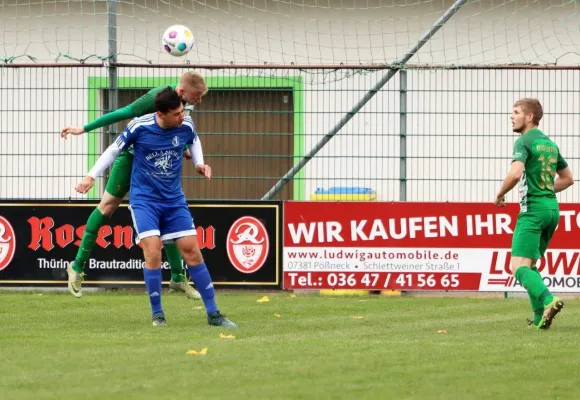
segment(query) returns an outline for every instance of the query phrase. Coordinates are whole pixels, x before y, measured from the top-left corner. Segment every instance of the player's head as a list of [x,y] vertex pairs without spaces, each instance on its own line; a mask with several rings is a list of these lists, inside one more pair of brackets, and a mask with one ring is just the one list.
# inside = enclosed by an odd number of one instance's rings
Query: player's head
[[203,96],[207,93],[208,89],[206,84],[202,75],[197,72],[191,71],[187,71],[181,76],[179,84],[176,90],[182,99],[188,104],[192,105],[196,105],[200,103]]
[[160,121],[163,128],[174,128],[182,125],[184,118],[184,107],[181,99],[175,90],[170,87],[168,87],[158,92],[154,100],[155,108],[157,113],[158,121]]
[[532,98],[524,98],[517,101],[514,105],[511,117],[512,123],[512,128],[514,132],[523,133],[527,132],[530,129],[538,126],[543,116],[543,109],[539,100]]

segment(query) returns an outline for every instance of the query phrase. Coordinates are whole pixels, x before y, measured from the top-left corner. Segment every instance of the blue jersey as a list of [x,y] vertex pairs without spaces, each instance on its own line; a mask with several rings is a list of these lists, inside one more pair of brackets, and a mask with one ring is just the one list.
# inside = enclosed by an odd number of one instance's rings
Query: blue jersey
[[155,114],[148,114],[141,117],[133,119],[119,137],[116,143],[122,150],[126,150],[132,145],[134,149],[134,158],[132,170],[130,196],[130,202],[145,200],[165,201],[176,202],[185,199],[181,184],[181,176],[184,145],[189,145],[198,140],[191,117],[185,117],[183,124],[178,128],[164,129],[159,126],[156,120]]

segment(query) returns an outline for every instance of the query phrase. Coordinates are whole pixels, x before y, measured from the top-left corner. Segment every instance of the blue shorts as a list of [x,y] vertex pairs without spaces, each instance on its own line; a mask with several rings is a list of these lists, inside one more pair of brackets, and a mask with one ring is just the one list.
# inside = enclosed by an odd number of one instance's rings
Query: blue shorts
[[192,217],[188,207],[186,203],[167,203],[169,204],[151,202],[143,203],[142,202],[129,204],[129,210],[133,219],[133,223],[136,233],[136,240],[138,244],[144,238],[158,235],[163,242],[171,241],[186,236],[195,236],[196,232]]

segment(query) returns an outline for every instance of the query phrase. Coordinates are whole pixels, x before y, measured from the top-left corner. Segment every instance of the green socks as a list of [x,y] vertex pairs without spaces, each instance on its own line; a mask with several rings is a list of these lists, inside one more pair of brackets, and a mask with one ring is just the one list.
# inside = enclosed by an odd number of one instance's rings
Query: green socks
[[[543,317],[544,307],[543,303],[537,298],[533,297],[528,292],[530,302],[534,315],[533,322],[535,326],[539,325]],[[531,270],[535,273],[541,276],[538,271],[536,267],[532,267]]]
[[[105,216],[96,208],[91,214],[87,221],[85,231],[78,251],[72,267],[77,273],[82,273],[85,265],[95,245],[100,227],[109,219]],[[171,279],[176,282],[181,282],[185,281],[184,269],[181,255],[177,246],[175,243],[166,243],[164,247],[171,270]]]
[[78,251],[72,267],[77,273],[82,273],[84,269],[85,264],[89,257],[95,245],[100,227],[104,224],[108,217],[105,216],[96,208],[91,214],[87,222],[84,234]]
[[164,248],[171,270],[171,279],[175,282],[181,282],[185,281],[184,269],[183,264],[182,258],[179,250],[176,244],[173,242],[171,243],[164,243]]
[[534,313],[536,315],[536,309],[539,309],[541,303],[542,310],[547,305],[551,303],[553,299],[553,296],[543,282],[541,276],[535,267],[533,269],[526,266],[521,266],[516,271],[515,276],[516,278],[528,292]]

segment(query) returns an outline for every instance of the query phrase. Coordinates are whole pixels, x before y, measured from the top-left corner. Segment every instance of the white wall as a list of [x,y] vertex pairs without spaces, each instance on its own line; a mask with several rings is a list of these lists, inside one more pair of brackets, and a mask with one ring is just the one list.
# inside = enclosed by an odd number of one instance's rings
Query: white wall
[[[120,61],[184,62],[159,53],[159,36],[172,23],[185,23],[194,30],[198,47],[186,57],[191,63],[309,63],[381,63],[397,61],[452,3],[448,1],[328,0],[275,1],[265,0],[164,2],[144,0],[118,3]],[[408,71],[407,167],[408,200],[431,200],[490,201],[507,169],[514,137],[509,130],[510,105],[521,96],[537,96],[544,102],[546,114],[542,127],[554,138],[577,171],[577,138],[562,135],[577,135],[579,125],[580,79],[579,71]],[[86,172],[86,136],[65,141],[57,137],[63,125],[87,123],[87,76],[106,76],[106,69],[0,69],[0,198],[74,198],[73,184]],[[487,0],[467,5],[424,46],[411,63],[505,63],[516,62],[580,64],[580,22],[575,1],[542,1],[537,2],[511,1],[500,3]],[[305,168],[307,196],[318,187],[362,186],[375,188],[381,200],[399,199],[399,79],[397,75],[331,140]],[[107,54],[106,6],[104,2],[18,0],[0,3],[0,59],[27,54],[42,62],[69,61],[64,54],[76,59]],[[346,71],[330,72],[302,73],[304,81],[306,150],[311,149],[380,78],[385,71],[345,77]],[[168,70],[124,70],[123,75],[168,75]],[[579,185],[562,197],[572,202],[580,199]],[[240,74],[235,70],[201,71],[205,74]],[[264,75],[295,74],[291,71],[265,70]],[[15,62],[28,62],[27,58],[17,58]],[[178,76],[178,69],[169,73]]]

